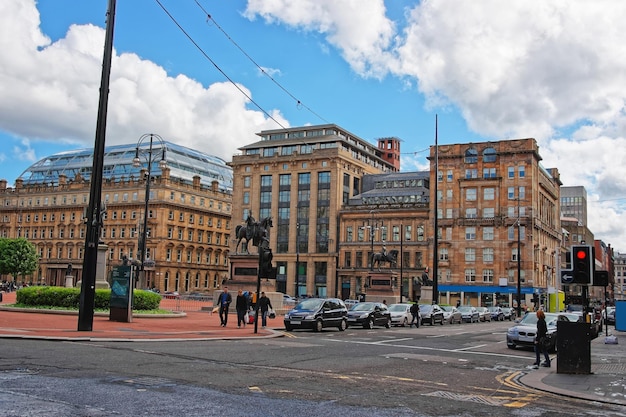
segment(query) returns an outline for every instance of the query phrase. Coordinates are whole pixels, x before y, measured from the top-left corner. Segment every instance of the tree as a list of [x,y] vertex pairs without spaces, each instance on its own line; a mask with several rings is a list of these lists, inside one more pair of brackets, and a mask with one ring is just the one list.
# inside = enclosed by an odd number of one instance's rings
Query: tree
[[24,238],[11,239],[9,238],[0,238],[0,274],[11,274],[15,282],[19,274],[23,276],[32,274],[38,268],[38,256],[34,245]]

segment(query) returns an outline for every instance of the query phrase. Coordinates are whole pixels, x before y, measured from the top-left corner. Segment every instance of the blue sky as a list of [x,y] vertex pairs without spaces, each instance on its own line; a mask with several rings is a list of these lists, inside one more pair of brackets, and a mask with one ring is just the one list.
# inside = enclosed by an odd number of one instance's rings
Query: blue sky
[[[439,144],[533,137],[539,142],[544,167],[558,167],[564,185],[584,185],[589,195],[589,224],[596,237],[624,252],[626,248],[626,142],[624,138],[626,90],[626,53],[621,26],[626,17],[626,3],[619,0],[502,1],[317,0],[117,0],[117,5],[106,145],[136,142],[143,133],[157,133],[167,140],[230,159],[238,148],[255,140],[261,130],[309,124],[335,123],[373,144],[380,137],[395,136],[402,139],[402,170],[426,169],[426,149],[434,143],[435,114],[439,119]],[[47,155],[69,149],[93,147],[108,0],[3,0],[0,4],[0,147],[0,177],[12,183],[29,165]],[[198,46],[194,46],[168,13]],[[274,79],[263,75],[257,65]]]

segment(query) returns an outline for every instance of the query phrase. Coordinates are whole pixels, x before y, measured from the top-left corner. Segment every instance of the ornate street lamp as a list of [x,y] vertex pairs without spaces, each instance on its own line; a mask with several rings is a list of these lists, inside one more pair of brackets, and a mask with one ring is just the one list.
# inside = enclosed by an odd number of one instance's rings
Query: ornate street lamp
[[[141,238],[138,250],[140,273],[140,288],[144,288],[146,284],[145,279],[145,268],[147,248],[147,225],[150,194],[151,174],[153,165],[156,161],[156,157],[153,153],[153,143],[155,139],[160,143],[162,152],[159,162],[159,169],[163,170],[167,167],[166,156],[166,146],[164,140],[158,135],[150,133],[142,135],[139,140],[136,149],[135,157],[133,160],[133,165],[136,169],[142,166],[140,155],[143,156],[147,163],[146,183],[145,194],[145,201],[143,221],[143,227],[141,233]],[[148,149],[140,149],[142,144],[149,138],[149,145]]]

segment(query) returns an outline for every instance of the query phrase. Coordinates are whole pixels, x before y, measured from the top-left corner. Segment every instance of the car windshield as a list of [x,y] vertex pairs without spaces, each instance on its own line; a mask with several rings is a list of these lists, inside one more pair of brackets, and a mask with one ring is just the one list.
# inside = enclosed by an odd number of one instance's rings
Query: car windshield
[[[559,319],[569,321],[577,321],[578,316],[574,314],[566,314],[546,313],[545,318],[547,325],[552,326],[556,326],[556,323]],[[520,324],[525,325],[536,326],[537,321],[537,317],[535,313],[527,313],[524,317],[520,322]]]
[[405,312],[407,308],[407,305],[405,304],[392,304],[389,308],[390,311],[393,312]]
[[354,311],[369,311],[374,309],[375,305],[374,303],[368,303],[364,302],[366,303],[359,303],[353,306],[351,310]]
[[454,307],[450,306],[441,306],[442,309],[447,312],[452,312]]
[[299,310],[315,310],[319,309],[319,308],[324,301],[323,299],[306,299],[297,304],[294,308],[294,309]]
[[462,306],[458,307],[458,309],[460,312],[469,312],[471,311],[471,307],[467,306]]
[[420,310],[420,312],[424,312],[425,313],[430,312],[433,308],[433,306],[432,305],[424,304],[426,305],[421,305],[419,306]]
[[498,311],[498,307],[488,307],[488,310],[491,312]]

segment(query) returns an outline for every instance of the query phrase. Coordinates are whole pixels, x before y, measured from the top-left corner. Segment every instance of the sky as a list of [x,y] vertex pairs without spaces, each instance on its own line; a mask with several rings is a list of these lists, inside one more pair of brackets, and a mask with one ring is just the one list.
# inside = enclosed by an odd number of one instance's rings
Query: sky
[[[402,140],[402,171],[428,170],[427,150],[435,141],[435,116],[439,145],[532,137],[538,141],[543,167],[558,168],[564,186],[584,186],[588,195],[588,226],[597,238],[626,254],[626,45],[622,29],[626,16],[626,2],[619,0],[421,0],[117,0],[105,145],[136,143],[144,133],[156,133],[164,139],[230,160],[240,147],[258,140],[262,130],[333,123],[374,144],[378,138],[395,136]],[[0,7],[0,176],[12,184],[32,163],[57,152],[94,146],[108,0],[1,0]]]

